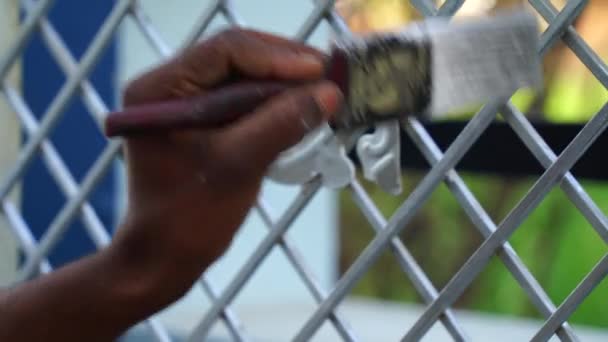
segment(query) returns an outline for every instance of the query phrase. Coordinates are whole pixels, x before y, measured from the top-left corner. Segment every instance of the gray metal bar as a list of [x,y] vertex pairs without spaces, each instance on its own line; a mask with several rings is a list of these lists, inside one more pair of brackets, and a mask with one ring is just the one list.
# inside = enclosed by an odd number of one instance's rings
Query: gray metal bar
[[322,1],[316,1],[317,4],[314,8],[304,23],[299,29],[296,36],[302,40],[304,40],[311,35],[318,26],[322,20],[326,15],[327,12],[331,11],[335,3],[335,0],[326,0],[319,4],[318,3]]
[[[426,303],[432,302],[439,294],[432,283],[406,247],[397,236],[391,240],[390,246],[392,251],[400,266],[412,283],[417,291]],[[349,187],[354,200],[376,233],[383,230],[387,223],[383,215],[378,209],[363,188],[359,182],[355,180]],[[455,341],[466,341],[470,340],[458,324],[454,315],[449,308],[441,315],[440,320]]]
[[[556,307],[543,289],[508,242],[507,242],[498,249],[497,254],[531,300],[534,305],[544,317],[549,317],[555,312]],[[496,229],[496,225],[480,204],[454,169],[446,174],[445,184],[454,195],[476,228],[484,238],[488,238]],[[411,118],[404,122],[405,129],[431,166],[435,165],[443,156],[439,148],[418,120]],[[578,340],[571,328],[567,325],[558,331],[561,339],[565,341],[574,341]]]
[[345,36],[352,35],[352,34],[350,30],[346,24],[336,13],[332,11],[326,15],[326,19],[334,32],[334,33]]
[[[54,147],[46,138],[41,145],[44,160],[50,173],[58,184],[68,199],[74,198],[79,190],[76,182]],[[81,211],[84,223],[88,233],[97,247],[101,248],[109,244],[110,238],[109,234],[105,228],[91,205],[85,201],[81,207]],[[38,124],[27,106],[18,94],[4,82],[4,92],[9,102],[17,114],[26,130],[30,134],[36,131]],[[18,220],[21,216],[14,212],[12,213],[6,212],[7,217],[12,216],[13,220],[9,219],[15,230],[21,244],[25,249],[29,246],[36,248],[34,241],[29,229],[22,218]],[[166,342],[171,341],[169,335],[159,322],[151,318],[146,320],[146,324],[151,328],[157,341]],[[45,258],[41,263],[41,270],[45,270],[48,263]],[[32,253],[28,253],[28,257],[35,253],[32,249]],[[4,210],[11,209],[5,205]],[[25,233],[29,233],[29,238]]]
[[100,52],[106,47],[129,7],[131,0],[121,0],[116,4],[107,20],[103,24],[99,32],[86,52],[82,60],[79,70],[71,76],[55,98],[47,110],[41,122],[39,131],[32,137],[28,141],[21,151],[15,164],[8,170],[7,175],[0,183],[0,199],[4,198],[10,191],[13,186],[23,174],[27,167],[33,159],[39,147],[44,140],[57,123],[64,113],[63,111],[67,105],[82,80],[91,70],[100,56]]
[[410,3],[420,12],[425,16],[435,16],[437,13],[437,9],[434,4],[430,1],[426,0],[410,0]]
[[[76,72],[78,67],[76,60],[60,36],[47,19],[46,17],[42,17],[39,24],[43,39],[50,52],[67,77]],[[107,113],[108,109],[98,93],[88,79],[84,79],[80,84],[81,97],[88,110],[93,114],[99,127],[102,127],[103,115]],[[30,0],[26,0],[21,2],[26,11],[32,11],[35,2]]]
[[[11,231],[25,253],[28,257],[34,253],[37,247],[34,236],[20,213],[13,203],[6,199],[2,200],[2,208],[6,216],[5,216],[9,222],[10,231]],[[52,269],[51,265],[47,258],[44,258],[39,265],[39,271],[42,273],[49,273]]]
[[[225,325],[229,332],[232,336],[235,341],[242,342],[246,342],[251,341],[245,334],[245,330],[243,324],[241,323],[236,315],[229,307],[226,307],[221,311],[220,316]],[[218,292],[204,274],[199,278],[198,282],[201,287],[205,292],[211,301],[214,302],[218,299]]]
[[[166,42],[154,27],[148,17],[143,10],[138,1],[131,7],[132,17],[136,22],[141,31],[147,39],[150,44],[162,58],[168,58],[174,51]],[[229,332],[236,341],[246,341],[250,340],[245,335],[243,326],[234,313],[229,307],[224,307],[220,315],[221,318]],[[218,296],[214,288],[204,275],[199,278],[198,283],[212,302],[216,301]],[[194,31],[200,30],[196,25]],[[204,30],[206,24],[202,23]]]
[[464,3],[464,0],[458,0],[446,1],[440,8],[436,8],[436,7],[431,0],[410,0],[410,3],[419,11],[425,16],[429,17],[436,16],[442,16],[449,17],[453,16]]
[[172,49],[168,45],[161,35],[152,24],[149,18],[140,5],[139,1],[136,1],[131,8],[131,17],[139,28],[150,45],[162,56],[167,57],[172,54]]
[[207,313],[203,319],[195,328],[187,340],[191,342],[204,340],[222,309],[231,302],[268,254],[308,203],[318,191],[321,185],[320,179],[316,179],[303,187],[294,201],[284,213],[277,223],[275,228],[270,232],[258,246],[252,255],[247,260],[236,276]]
[[[51,175],[68,199],[73,198],[79,191],[77,183],[51,142],[46,138],[41,145],[43,159]],[[26,104],[13,88],[8,85],[5,80],[3,87],[4,92],[9,103],[16,113],[28,135],[33,135],[39,129],[37,121]],[[86,228],[95,245],[99,248],[107,245],[110,240],[109,234],[90,203],[85,202],[81,209],[82,218]]]
[[[0,79],[4,79],[13,65],[17,58],[21,53],[37,27],[40,19],[43,16],[49,11],[55,0],[41,0],[36,3],[37,5],[29,14],[21,26],[21,30],[14,41],[14,45],[8,49],[6,54],[3,54],[0,60]],[[4,196],[0,196],[1,199]]]
[[[234,12],[231,8],[231,3],[228,1],[221,1],[219,4],[219,11],[226,16],[228,21],[235,25],[244,25],[244,23]],[[314,281],[312,284],[312,278],[307,278],[309,273],[300,273],[304,270],[294,264],[294,266],[300,274],[311,291],[314,298],[323,293],[319,286],[315,286]],[[336,316],[333,320],[337,330],[346,340],[353,341],[355,340],[351,333],[339,319]],[[206,334],[211,325],[215,319],[216,314],[207,314],[205,317],[210,323],[209,327],[205,328],[200,328],[205,331],[201,334]],[[298,34],[299,40],[304,40],[311,33],[303,32]],[[284,249],[290,259],[297,262],[297,259],[292,259],[287,249]],[[244,279],[243,284],[236,287],[242,286],[247,281],[248,277]],[[325,13],[321,11],[317,16],[321,16]],[[269,218],[268,216],[262,215],[262,219]],[[205,19],[202,23],[209,23]],[[194,33],[198,36],[201,33]],[[200,323],[205,325],[204,321]],[[315,18],[312,16],[308,18]],[[282,235],[280,239],[283,239]]]
[[221,5],[220,10],[228,22],[229,22],[233,25],[239,26],[243,26],[245,25],[244,20],[242,20],[233,7],[233,2],[230,0],[224,0]]
[[[556,159],[556,155],[546,143],[530,123],[518,109],[510,103],[501,111],[504,119],[512,128],[544,168],[548,168]],[[602,210],[597,205],[571,173],[567,172],[560,185],[561,188],[570,200],[583,215],[604,241],[608,244],[608,219]]]
[[214,18],[216,14],[220,11],[220,7],[224,0],[215,0],[213,5],[210,5],[205,12],[203,12],[195,24],[196,29],[191,32],[187,37],[182,44],[182,49],[192,45],[196,43],[202,34],[210,24]]
[[[79,190],[76,182],[54,147],[46,138],[41,145],[44,160],[50,173],[59,185],[63,193],[69,198],[73,198]],[[42,16],[39,23],[43,39],[53,56],[65,73],[69,76],[77,71],[76,61],[63,41],[46,18]],[[81,208],[82,216],[85,227],[96,246],[100,248],[109,244],[110,236],[91,205],[86,201]],[[28,134],[33,135],[39,127],[37,121],[25,103],[14,89],[8,89],[4,83],[6,96],[19,117]],[[103,116],[108,110],[100,96],[88,80],[84,79],[79,85],[84,102],[89,110],[94,116],[100,127],[103,121]],[[169,335],[159,322],[149,318],[146,322],[152,330],[157,341],[170,341]],[[31,1],[22,1],[23,6],[26,11],[31,12],[34,8],[35,3]]]
[[590,120],[551,166],[543,174],[526,195],[501,223],[493,234],[485,240],[482,244],[444,288],[437,299],[429,306],[403,339],[405,341],[418,341],[434,323],[439,314],[456,300],[473,280],[483,269],[498,247],[504,243],[513,232],[542,200],[553,187],[575,163],[608,125],[608,105],[606,105]]
[[570,317],[578,307],[593,290],[596,287],[603,281],[608,274],[608,255],[605,255],[592,270],[574,290],[560,306],[556,312],[548,319],[538,333],[533,337],[532,342],[547,341],[553,334],[556,328]]
[[566,4],[563,10],[551,20],[551,24],[541,36],[540,42],[542,47],[540,52],[543,56],[549,48],[553,46],[556,41],[562,37],[574,21],[577,18],[588,3],[588,0],[569,0]]
[[[579,36],[572,26],[570,26],[562,37],[562,41],[574,52],[581,61],[604,86],[604,87],[608,88],[608,67],[601,57]],[[547,22],[551,22],[557,16],[558,12],[551,3],[540,0],[529,0],[530,4],[540,13]]]
[[[12,231],[19,242],[21,247],[25,253],[27,258],[33,256],[36,252],[38,246],[31,232],[31,230],[19,212],[14,205],[5,199],[2,202],[4,212],[11,225]],[[152,331],[157,342],[171,342],[171,339],[161,323],[154,318],[148,318],[145,322]],[[46,257],[39,263],[39,271],[44,274],[52,272],[52,268]]]
[[29,278],[34,272],[37,266],[40,262],[50,251],[55,246],[67,229],[69,224],[73,219],[82,205],[109,169],[114,159],[120,150],[121,144],[117,141],[112,141],[104,150],[98,159],[87,174],[78,193],[69,200],[52,222],[42,238],[38,249],[34,255],[28,259],[18,275],[18,281],[21,282]]
[[[295,245],[284,235],[279,238],[278,244],[281,249],[294,268],[317,303],[320,303],[326,297],[326,293],[319,284],[316,277],[303,261]],[[346,321],[339,317],[337,313],[333,313],[328,317],[344,341],[357,341],[351,328],[346,325]],[[260,198],[256,205],[257,210],[265,226],[271,231],[275,225],[269,213],[268,207]]]
[[464,0],[447,0],[438,10],[436,15],[439,16],[452,16],[461,8],[464,3]]
[[402,230],[426,201],[443,179],[446,172],[453,168],[493,120],[501,103],[507,101],[503,99],[485,106],[465,127],[446,152],[443,159],[434,167],[427,174],[399,208],[387,224],[385,229],[381,231],[363,251],[338,282],[328,297],[319,307],[298,333],[294,340],[303,342],[308,340],[316,331],[320,327],[328,313],[333,310],[372,264],[381,254],[385,246],[389,244],[392,238]]
[[[389,229],[378,235],[366,248],[356,261],[346,272],[326,301],[319,308],[298,334],[295,340],[302,341],[311,336],[321,324],[327,312],[337,305],[367,269],[380,254],[383,247],[387,245],[392,237],[404,229],[413,214],[423,203],[441,180],[442,175],[446,174],[462,157],[466,151],[487,127],[493,118],[490,114],[495,114],[500,105],[508,102],[506,98],[502,101],[495,101],[487,105],[471,120],[446,152],[443,159],[438,163],[431,170],[403,204],[389,222]],[[478,131],[472,129],[479,124]],[[440,175],[437,171],[443,171]],[[470,138],[470,142],[465,140]]]

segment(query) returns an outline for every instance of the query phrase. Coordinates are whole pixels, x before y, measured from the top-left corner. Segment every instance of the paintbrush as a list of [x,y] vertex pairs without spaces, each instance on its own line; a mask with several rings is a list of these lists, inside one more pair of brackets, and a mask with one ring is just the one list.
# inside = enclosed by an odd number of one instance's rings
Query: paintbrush
[[[329,124],[335,129],[346,129],[370,125],[380,121],[400,118],[410,115],[432,119],[444,117],[455,110],[509,96],[520,88],[538,89],[542,83],[542,69],[538,51],[539,39],[536,18],[530,13],[518,10],[489,17],[451,21],[446,18],[434,18],[414,23],[397,32],[378,33],[334,41],[326,64],[326,78],[339,86],[345,97],[345,107]],[[237,83],[196,98],[132,107],[110,114],[106,121],[106,136],[126,135],[139,131],[171,129],[183,127],[223,125],[254,109],[262,103],[294,85],[280,82]]]

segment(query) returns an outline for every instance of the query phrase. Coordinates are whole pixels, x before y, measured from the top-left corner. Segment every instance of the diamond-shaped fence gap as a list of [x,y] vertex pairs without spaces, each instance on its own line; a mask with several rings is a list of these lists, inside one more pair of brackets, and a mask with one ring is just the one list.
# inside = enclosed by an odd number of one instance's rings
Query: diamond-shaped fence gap
[[[603,60],[587,43],[574,28],[573,26],[570,26],[562,37],[563,42],[566,44],[591,71],[598,80],[606,87],[608,86],[608,75],[606,63]],[[545,20],[550,21],[557,20],[559,13],[551,4],[543,0],[529,0],[529,2],[535,9]]]
[[118,54],[121,62],[118,66],[119,88],[124,89],[129,81],[144,72],[164,59],[152,45],[148,41],[136,23],[131,19],[123,21],[121,25],[121,39],[119,39],[119,45]]
[[[12,240],[15,242],[18,249],[19,257],[22,258],[32,255],[37,247],[37,239],[33,234],[28,224],[17,206],[9,200],[5,199],[2,202],[3,217],[0,218],[4,223],[5,221],[8,228],[8,239]],[[48,259],[44,258],[40,266],[39,272],[43,273],[52,271],[52,267]]]
[[[608,214],[608,199],[605,195],[608,190],[608,186],[605,182],[592,180],[582,180],[582,186],[587,192],[593,201],[599,208],[603,213]],[[599,146],[591,146],[590,150],[595,147],[601,147]]]
[[[399,302],[351,296],[345,301],[340,304],[338,308],[357,330],[357,334],[361,341],[399,341],[402,336],[404,331],[413,323],[422,310],[423,306]],[[465,334],[458,336],[451,335],[441,324],[436,324],[421,341],[469,341],[469,336]],[[457,325],[465,331],[469,331],[459,319]],[[462,314],[458,312],[455,317],[461,318]]]
[[550,3],[558,10],[561,11],[565,6],[568,1],[569,0],[546,0]]
[[482,237],[451,192],[445,185],[441,184],[433,193],[430,198],[418,213],[416,219],[409,224],[413,225],[408,232],[400,237],[432,281],[439,289],[443,287],[482,242]]
[[[155,316],[163,323],[171,327],[171,331],[179,341],[185,340],[204,314],[212,305],[219,292],[215,282],[206,275],[203,275],[197,283],[193,284],[189,292],[176,302],[169,306]],[[234,311],[230,308],[223,312],[218,320],[215,322],[211,332],[209,341],[248,341],[248,332],[244,330],[239,317],[235,315]],[[226,323],[226,313],[230,315],[230,327]],[[213,298],[211,298],[209,291],[213,292]]]
[[295,199],[299,191],[299,186],[282,184],[272,180],[267,180],[263,182],[259,195],[262,202],[266,203],[269,209],[269,214],[273,220],[277,220],[282,213],[286,210]]
[[510,316],[539,318],[541,317],[538,311],[531,302],[529,297],[501,259],[494,255],[488,264],[475,280],[471,284],[456,303],[457,307],[489,314],[509,315]]
[[[557,123],[580,123],[588,121],[608,100],[608,92],[604,86],[569,48],[561,45],[552,51],[556,56],[557,67],[552,68],[550,72],[546,72],[545,76],[549,84],[542,95],[545,99],[544,104],[538,110],[544,114],[544,118]],[[599,56],[608,57],[608,44],[604,44],[604,54]],[[599,38],[591,38],[597,41]]]
[[[26,61],[30,61],[24,71],[25,75],[30,73],[38,78],[43,78],[51,85],[55,82],[64,82],[67,74],[72,74],[76,72],[78,67],[77,62],[83,55],[90,41],[94,38],[105,19],[100,16],[94,16],[98,22],[91,23],[88,15],[71,16],[56,16],[54,12],[67,12],[66,4],[61,3],[54,7],[48,17],[43,17],[40,22],[40,29],[34,34],[32,42],[28,45],[23,56]],[[99,53],[99,58],[96,69],[102,68],[112,62],[114,55],[114,49],[107,49]],[[104,74],[93,69],[90,76],[90,86],[97,86],[99,90],[106,88],[102,82]],[[101,96],[101,98],[88,99],[95,105],[99,105],[98,101],[102,100],[107,103],[112,102],[114,94],[107,91],[100,93],[95,93],[94,96]],[[32,104],[35,112],[39,112],[41,108],[45,108],[50,103],[50,99],[35,99]],[[91,11],[101,11],[105,15],[109,14],[109,6],[104,6],[101,10],[96,4],[86,8]],[[28,12],[32,10],[34,2],[30,1],[23,1],[23,9]],[[76,40],[72,33],[76,27],[79,31],[79,36]],[[30,94],[26,92],[26,97],[30,98]],[[34,90],[35,95],[41,93]],[[44,105],[38,101],[45,101]],[[58,17],[62,20],[55,20]],[[86,24],[82,21],[86,20]]]
[[[284,236],[297,250],[297,252],[308,270],[314,275],[316,281],[323,290],[328,290],[337,276],[338,268],[337,258],[339,251],[338,239],[339,234],[338,219],[336,209],[338,199],[337,194],[330,190],[322,189],[296,219]],[[325,224],[319,224],[319,217],[324,218]],[[269,203],[273,205],[274,201]]]
[[[420,265],[433,284],[441,287],[458,269],[480,243],[482,239],[447,188],[442,185],[435,191],[427,205],[422,208],[411,222],[408,235],[402,236],[403,242],[413,257]],[[371,296],[376,295],[384,299],[420,302],[420,296],[410,281],[406,279],[400,264],[396,262],[395,255],[388,249],[383,252],[378,262],[358,284],[354,293]],[[342,243],[341,270],[345,270],[375,234],[364,216],[360,213],[357,205],[348,200],[348,196],[343,196],[341,211],[341,239]],[[370,194],[377,207],[386,210],[388,218],[402,201],[400,198],[378,191],[371,190]],[[418,173],[408,172],[404,178],[404,189],[406,193],[417,183]],[[394,293],[385,293],[382,288],[393,289],[390,283],[398,279],[407,281]]]
[[[418,293],[425,303],[429,303],[437,297],[438,292],[428,277],[403,243],[398,237],[394,237],[390,243],[390,249],[393,253],[402,270],[407,276]],[[375,205],[370,197],[362,186],[358,182],[353,182],[349,188],[353,199],[357,204],[371,227],[378,235],[386,228],[387,220]],[[442,323],[449,334],[456,340],[464,340],[466,335],[459,326],[452,312],[448,309],[441,318]]]
[[[173,2],[145,1],[139,1],[134,8],[135,17],[140,18],[168,44],[173,50],[179,47],[182,42],[187,38],[196,23],[200,13],[204,12],[212,1],[204,1],[188,0],[186,1],[181,1],[178,7]],[[189,9],[184,12],[184,8]],[[134,17],[130,21],[136,20]]]
[[[106,227],[115,227],[114,217],[107,215],[98,215],[104,212],[112,212],[111,208],[103,208],[103,206],[111,205],[114,201],[113,194],[107,190],[113,186],[112,179],[107,175],[100,179],[99,183],[106,183],[105,190],[93,191],[96,195],[83,210],[77,210],[73,220],[68,223],[65,229],[70,235],[70,242],[63,241],[63,234],[59,236],[49,253],[51,261],[61,264],[73,260],[107,244],[110,235]],[[56,181],[55,177],[49,174],[48,164],[42,162],[38,157],[29,172],[36,172],[36,176],[26,177],[26,182],[24,190],[24,196],[33,198],[23,209],[23,217],[36,217],[43,222],[29,227],[37,240],[48,233],[48,229],[68,203],[66,196],[73,198],[79,194],[71,193],[72,189],[63,187],[70,181],[63,179],[61,186]],[[56,202],[58,200],[45,202],[36,200],[41,193],[63,201]],[[66,177],[65,174],[55,173],[55,176]],[[76,184],[76,191],[80,190]]]
[[262,240],[268,233],[261,218],[252,210],[241,227],[236,234],[228,249],[205,273],[213,282],[217,291],[221,293],[230,282],[236,276],[243,261],[253,253]]
[[[78,29],[85,39],[78,41],[70,41],[68,45],[71,53],[78,59],[82,58],[88,47],[89,42],[91,42],[104,22],[110,14],[112,8],[108,6],[92,4],[87,7],[86,11],[95,12],[101,12],[102,15],[89,16],[86,12],[79,15],[62,16],[56,15],[59,13],[70,13],[70,7],[72,6],[69,2],[55,1],[55,4],[46,17],[49,22],[55,29],[60,36],[65,37],[71,30]],[[29,9],[28,3],[32,0],[24,1],[24,8]],[[41,35],[38,31],[36,35]],[[90,20],[94,20],[93,24]]]
[[[49,136],[49,141],[51,141],[77,182],[81,182],[83,178],[102,152],[108,145],[108,141],[99,128],[99,126],[93,115],[89,114],[83,102],[80,98],[74,98],[69,106],[66,110],[63,118]],[[81,153],[84,151],[73,148],[75,141],[86,142],[88,148],[87,153]],[[78,126],[78,130],[73,128]]]
[[53,101],[55,97],[65,83],[67,78],[41,39],[38,32],[34,36],[31,42],[26,48],[21,58],[33,60],[35,59],[36,63],[29,63],[27,68],[21,68],[22,79],[28,79],[43,78],[45,81],[45,86],[46,92],[42,93],[30,87],[23,87],[19,91],[38,120],[40,120],[46,109]]
[[328,51],[334,35],[336,33],[332,33],[332,29],[329,23],[325,19],[319,23],[319,25],[312,32],[307,41],[307,43],[322,51]]
[[[301,213],[293,222],[284,237],[295,249],[295,257],[301,259],[304,267],[314,275],[320,287],[328,287],[334,281],[332,274],[337,271],[337,264],[331,264],[335,257],[338,234],[338,217],[334,210],[338,204],[337,193],[331,190],[322,189],[308,205],[304,207]],[[267,182],[262,193],[260,202],[269,218],[276,223],[298,194],[297,187],[279,185],[273,182]],[[318,217],[325,217],[326,224],[318,225]],[[309,252],[314,245],[316,252]],[[267,232],[274,230],[274,225]]]
[[[561,303],[596,264],[608,251],[608,246],[598,238],[596,233],[576,209],[571,205],[555,215],[564,215],[559,224],[552,227],[551,231],[546,233],[546,244],[553,244],[554,248],[550,248],[551,258],[545,261],[550,263],[545,271],[545,278],[540,282],[556,304]],[[595,316],[596,313],[605,310],[605,306],[599,301],[587,301],[578,308],[579,315],[569,322],[574,323],[584,321],[592,325],[603,326],[608,325],[608,316],[604,315]],[[595,289],[596,296],[606,296],[608,292],[608,287],[604,285]],[[561,199],[561,203],[566,203],[565,199]]]
[[[308,291],[311,295],[315,303],[320,304],[327,294],[327,289],[336,272],[335,261],[337,252],[330,251],[328,256],[332,259],[327,260],[323,263],[315,263],[317,269],[313,270],[305,258],[311,256],[303,254],[301,250],[308,251],[319,247],[318,245],[302,246],[302,249],[298,247],[286,232],[278,241],[278,246],[292,266],[298,277],[295,281],[303,283]],[[353,332],[349,325],[345,322],[341,316],[337,314],[332,314],[330,318],[337,331],[345,341],[354,341],[355,339]],[[266,224],[267,229],[274,229],[276,223],[274,222],[268,205],[261,199],[259,199],[256,208],[259,215]],[[332,241],[333,245],[328,246],[335,248],[336,240],[335,235],[318,236],[318,231],[316,241],[323,240]],[[321,284],[318,274],[322,274],[325,284]],[[310,231],[305,231],[304,236],[310,235]],[[315,242],[313,241],[307,241],[307,245]],[[333,226],[333,222],[328,225],[326,226]]]
[[515,232],[509,240],[530,271],[544,288],[555,304],[560,303],[563,299],[608,249],[605,243],[598,238],[597,234],[581,214],[567,199],[560,189],[555,188],[548,195]]
[[[279,247],[275,246],[234,299],[231,306],[242,321],[244,326],[251,335],[263,340],[286,340],[289,336],[293,336],[318,305],[300,277]],[[267,336],[270,332],[274,336]]]
[[[586,220],[566,198],[564,194],[558,189],[554,189],[513,235],[510,240],[511,244],[529,269],[556,305],[560,303],[608,250],[604,242],[598,238],[597,234]],[[591,311],[599,309],[599,303],[590,302],[585,310]],[[605,316],[596,319],[603,319],[603,327],[607,324]],[[597,290],[601,292],[607,289]]]
[[199,40],[206,39],[220,32],[225,29],[227,29],[234,26],[225,16],[221,15],[215,15],[208,25],[206,29],[202,33],[199,38]]
[[[585,326],[598,329],[606,326],[608,311],[605,305],[601,305],[602,300],[608,292],[608,283],[605,278],[601,282],[579,306],[568,320],[571,323],[575,326],[580,325],[585,325]],[[585,272],[591,271],[589,269],[585,268]],[[556,301],[556,303],[561,303],[564,301]],[[571,292],[574,288],[573,286],[570,290]],[[582,276],[579,280],[583,280]],[[557,279],[557,276],[553,278]],[[567,293],[568,296],[571,293]]]
[[408,197],[412,190],[419,182],[424,174],[425,173],[415,170],[404,170],[401,177],[402,189],[401,194],[395,195],[390,194],[382,189],[374,182],[366,178],[361,170],[357,170],[355,174],[356,180],[358,183],[364,190],[374,201],[378,210],[388,219],[395,211],[402,202]]
[[[533,177],[507,176],[473,172],[457,172],[468,189],[485,211],[492,221],[496,224],[502,220],[510,210],[525,193],[533,181]],[[525,158],[535,162],[534,156],[529,155],[524,156],[518,156],[523,159]],[[538,168],[540,173],[542,169],[540,163]],[[504,127],[506,132],[510,128]],[[497,158],[496,162],[500,162],[500,158]],[[516,138],[512,143],[516,143]],[[511,131],[507,134],[511,135]]]
[[231,336],[230,338],[230,333],[227,328],[223,325],[221,321],[217,321],[212,327],[210,330],[209,334],[205,340],[203,341],[216,341],[220,342],[228,341],[232,341]]
[[85,78],[100,59],[101,54],[105,51],[110,43],[118,25],[126,13],[130,4],[129,0],[124,0],[116,3],[111,12],[106,18],[91,42],[88,46],[77,71],[71,75],[46,110],[41,123],[40,128],[34,136],[28,140],[21,151],[19,163],[16,163],[9,171],[8,176],[4,179],[0,193],[3,196],[7,194],[15,183],[19,180],[36,155],[37,150],[46,137],[60,120],[65,109],[73,98],[75,92],[78,88],[80,82]]
[[[232,8],[236,11],[247,26],[275,33],[283,36],[294,37],[316,5],[311,0],[299,1],[285,1],[263,0],[252,1],[246,0],[234,0],[230,2],[233,4]],[[260,8],[267,9],[268,16],[252,15],[258,12]],[[272,20],[268,19],[272,16]]]
[[[59,187],[50,174],[48,169],[40,157],[36,157],[31,166],[25,174],[23,178],[22,193],[22,198],[31,196],[34,200],[30,202],[30,206],[20,208],[24,217],[35,217],[39,223],[35,226],[30,226],[34,235],[38,239],[42,235],[57,213],[66,202],[66,198]],[[41,193],[56,199],[55,201],[38,201],[34,199]]]
[[[168,327],[171,327],[171,332],[181,337],[176,340],[183,340],[195,326],[201,316],[211,306],[212,302],[209,297],[205,292],[200,283],[195,283],[185,295],[177,301],[156,314],[156,318]],[[213,284],[215,290],[215,282]],[[210,278],[206,277],[207,281]]]
[[[339,219],[339,265],[339,270],[340,274],[350,267],[353,261],[371,240],[375,235],[374,230],[370,228],[365,217],[353,200],[351,194],[347,191],[340,192]],[[371,296],[375,294],[373,289],[377,287],[376,280],[373,276],[367,276],[359,281],[353,290],[353,294],[364,296]]]
[[[370,228],[363,213],[359,209],[357,205],[353,200],[351,194],[345,190],[340,192],[339,203],[339,265],[338,265],[340,273],[347,269],[369,241],[375,236],[375,232]],[[365,288],[365,281],[362,280],[357,287],[356,293],[363,293]],[[382,204],[381,208],[386,207]]]
[[[607,285],[606,276],[608,273],[608,254],[602,257],[601,259],[561,304],[556,311],[543,325],[533,338],[532,341],[536,342],[545,340],[549,336],[553,335],[556,328],[560,323],[566,320],[573,321],[578,320],[580,316],[583,320],[587,318],[582,311],[583,306],[590,301],[590,297],[597,295],[597,290],[601,288],[605,290]],[[590,314],[597,314],[601,315],[606,313],[605,305],[598,310],[590,312]]]
[[[323,342],[340,341],[344,341],[336,332],[329,321],[326,321],[319,329],[311,338],[311,342]],[[294,337],[294,334],[291,334],[290,337]]]
[[[75,196],[79,187],[71,172],[61,156],[52,142],[47,139],[42,143],[40,156],[54,180],[66,197]],[[25,132],[31,135],[35,133],[39,126],[37,121],[27,105],[19,95],[15,89],[7,86],[4,89],[9,104],[14,109]],[[105,245],[109,240],[106,230],[95,210],[89,203],[85,203],[81,211],[85,225],[92,238],[98,246]],[[105,225],[108,226],[110,220],[106,219]]]
[[[159,7],[155,2],[153,6],[148,2],[141,1],[135,6],[128,19],[122,23],[122,36],[120,42],[120,54],[122,62],[120,66],[120,85],[124,88],[129,80],[137,76],[168,57],[189,40],[194,28],[199,26],[198,22],[200,14],[208,10],[207,2],[188,1],[187,6],[193,10],[184,12],[180,6],[179,15],[174,14],[177,8],[169,3]],[[204,28],[205,37],[216,32],[229,24],[221,15],[214,15],[211,24]]]

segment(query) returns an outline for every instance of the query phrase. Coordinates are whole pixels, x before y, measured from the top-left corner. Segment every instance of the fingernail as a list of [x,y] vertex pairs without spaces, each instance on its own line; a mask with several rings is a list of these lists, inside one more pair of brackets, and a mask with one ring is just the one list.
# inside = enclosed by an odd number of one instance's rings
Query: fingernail
[[317,69],[322,70],[323,66],[323,62],[320,57],[313,54],[305,53],[293,53],[289,59],[292,59],[292,61],[302,66],[313,69]]
[[318,85],[313,92],[313,96],[318,105],[320,109],[324,119],[330,119],[337,111],[340,105],[342,98],[341,93],[337,86],[329,82],[325,82]]
[[325,82],[314,87],[312,91],[312,98],[307,98],[312,102],[307,105],[308,110],[301,111],[300,121],[305,129],[309,131],[320,125],[323,121],[327,121],[337,110],[341,96],[337,87],[331,83]]

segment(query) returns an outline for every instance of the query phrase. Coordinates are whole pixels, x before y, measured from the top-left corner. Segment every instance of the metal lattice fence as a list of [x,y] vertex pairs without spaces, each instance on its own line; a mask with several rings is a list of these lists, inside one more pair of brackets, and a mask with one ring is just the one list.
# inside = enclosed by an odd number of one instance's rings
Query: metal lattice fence
[[[492,256],[497,255],[514,277],[545,321],[532,340],[543,341],[555,336],[564,341],[579,340],[567,321],[577,307],[604,278],[608,272],[608,255],[604,256],[564,301],[556,306],[507,241],[524,220],[553,188],[559,186],[596,231],[599,238],[608,244],[608,219],[569,171],[608,125],[608,105],[602,108],[558,156],[553,152],[522,113],[509,102],[488,103],[472,118],[446,151],[441,151],[422,125],[414,117],[405,120],[400,124],[433,167],[390,218],[385,218],[358,181],[353,180],[347,187],[358,206],[376,232],[375,236],[331,290],[325,289],[316,281],[294,246],[285,236],[290,226],[323,185],[319,179],[303,184],[295,199],[275,222],[269,215],[267,205],[261,199],[256,208],[269,231],[221,294],[202,275],[200,284],[212,302],[211,309],[201,313],[201,319],[188,341],[205,340],[216,321],[221,320],[235,341],[249,340],[230,304],[275,246],[282,250],[317,303],[317,308],[293,338],[297,341],[308,341],[327,320],[331,323],[344,341],[358,341],[357,336],[336,308],[384,250],[391,250],[403,270],[428,306],[409,330],[403,329],[404,341],[420,340],[438,320],[456,341],[469,340],[451,307],[489,262]],[[88,233],[99,248],[108,244],[111,238],[88,199],[93,190],[118,156],[121,146],[121,140],[111,141],[80,183],[76,181],[49,138],[71,99],[80,96],[100,127],[108,108],[87,78],[121,23],[129,18],[135,21],[150,45],[164,58],[173,53],[157,32],[136,0],[116,0],[112,10],[80,60],[74,58],[46,16],[54,0],[23,0],[21,5],[26,14],[12,46],[0,54],[0,91],[15,112],[27,137],[15,162],[0,183],[2,209],[27,259],[19,272],[19,279],[23,280],[38,272],[51,272],[52,267],[47,258],[73,220],[80,216]],[[494,222],[481,206],[454,168],[497,115],[501,115],[546,170],[502,222]],[[397,236],[409,228],[408,224],[442,181],[447,186],[485,240],[443,289],[436,289]],[[38,122],[20,92],[7,79],[10,71],[38,29],[47,47],[66,75],[66,81]],[[27,219],[8,196],[39,153],[67,200],[38,242],[28,227]],[[597,54],[583,40],[571,25],[588,1],[570,0],[560,12],[547,0],[529,0],[530,4],[550,24],[542,34],[539,54],[544,54],[560,39],[571,49],[604,87],[608,87],[608,68]],[[317,0],[295,37],[304,42],[324,20],[339,35],[350,35],[348,28],[334,11],[334,1]],[[223,16],[230,24],[243,25],[237,11],[228,0],[216,0],[200,17],[190,33],[187,44],[195,42],[216,16]],[[437,9],[431,1],[411,0],[412,5],[426,16],[450,16],[457,12],[465,0],[452,0]],[[170,336],[154,317],[146,321],[158,341],[170,341]]]

